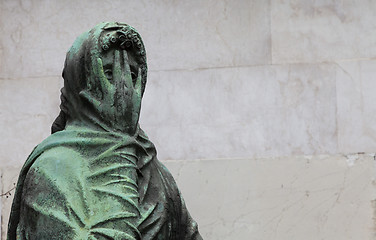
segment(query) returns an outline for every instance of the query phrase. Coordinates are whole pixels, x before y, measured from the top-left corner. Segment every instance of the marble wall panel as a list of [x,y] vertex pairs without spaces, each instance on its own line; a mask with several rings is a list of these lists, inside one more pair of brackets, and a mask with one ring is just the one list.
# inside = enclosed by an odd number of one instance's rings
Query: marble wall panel
[[6,237],[8,222],[10,214],[11,207],[18,178],[20,170],[20,166],[17,164],[13,165],[15,166],[6,166],[8,167],[1,166],[1,188],[2,190],[0,199],[1,209],[1,234],[0,239],[6,240]]
[[145,41],[150,70],[185,69],[262,64],[270,62],[270,36],[269,1],[224,1],[208,0],[176,1],[172,0],[162,1],[129,1],[116,0],[112,1],[89,0],[79,1],[68,0],[64,1],[30,0],[5,0],[0,2],[0,78],[14,78],[36,76],[53,76],[61,74],[66,52],[78,35],[91,28],[97,23],[105,21],[120,21],[129,23],[139,30]]
[[192,161],[185,162],[179,161],[168,161],[164,164],[171,170],[181,190],[191,214],[198,222],[200,231],[204,239],[209,240],[220,239],[224,240],[243,239],[268,240],[294,240],[341,239],[345,240],[358,239],[371,240],[375,237],[374,224],[375,174],[373,155],[323,156],[291,157],[259,159],[240,159]]
[[[150,72],[148,84],[144,99],[140,121],[142,126],[156,145],[160,159],[234,158],[240,157],[275,156],[301,154],[336,153],[337,149],[335,80],[336,66],[328,64],[295,64],[290,65],[198,70],[200,71],[170,71]],[[58,114],[60,77],[0,81],[0,118],[2,139],[0,146],[1,164],[10,165],[23,162],[34,146],[44,139],[49,134],[51,123]]]
[[192,159],[215,158],[229,158],[263,156],[279,156],[299,154],[333,153],[337,152],[336,119],[336,101],[335,78],[336,66],[329,64],[294,64],[240,68],[212,69],[196,71],[174,71],[150,72],[149,81],[145,94],[140,122],[145,131],[156,145],[161,159]]
[[60,82],[60,78],[52,77],[46,78],[34,78],[15,80],[0,80],[0,166],[5,166],[18,165],[23,163],[34,147],[50,134],[50,128],[53,121],[57,116],[59,111],[60,95],[59,90]]
[[[7,239],[2,237],[2,228],[3,230],[2,223],[3,207],[3,205],[2,200],[5,195],[4,193],[4,189],[2,188],[3,184],[3,179],[4,178],[0,177],[0,190],[1,188],[0,197],[0,220],[1,218],[0,227],[0,240],[5,239]],[[0,176],[2,176],[2,169],[0,169]]]
[[331,61],[337,59],[343,59],[374,58],[376,55],[376,48],[375,44],[376,38],[375,30],[376,24],[376,17],[374,13],[376,10],[376,2],[367,0],[355,0],[333,1],[321,0],[313,1],[291,0],[277,0],[271,2],[272,44],[272,63],[313,62]]
[[376,95],[373,93],[376,88],[376,61],[372,60],[373,61],[361,61],[339,62],[337,70],[337,94],[338,116],[338,144],[339,152],[347,153],[350,152],[374,152],[376,144],[376,128],[375,124],[376,120]]

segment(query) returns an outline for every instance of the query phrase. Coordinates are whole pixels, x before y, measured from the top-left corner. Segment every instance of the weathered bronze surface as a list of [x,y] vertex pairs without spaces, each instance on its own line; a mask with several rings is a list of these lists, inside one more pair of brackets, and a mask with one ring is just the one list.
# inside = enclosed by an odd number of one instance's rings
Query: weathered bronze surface
[[122,23],[101,23],[89,31],[79,36],[67,54],[63,73],[64,83],[61,96],[61,111],[52,127],[52,134],[34,149],[23,166],[19,177],[8,228],[8,240],[19,239],[70,239],[78,240],[85,239],[119,239],[134,240],[138,239],[185,240],[197,240],[202,239],[197,229],[197,224],[190,216],[175,182],[169,171],[157,160],[155,147],[138,125],[142,96],[145,88],[147,72],[146,55],[143,43],[140,36],[134,28]]

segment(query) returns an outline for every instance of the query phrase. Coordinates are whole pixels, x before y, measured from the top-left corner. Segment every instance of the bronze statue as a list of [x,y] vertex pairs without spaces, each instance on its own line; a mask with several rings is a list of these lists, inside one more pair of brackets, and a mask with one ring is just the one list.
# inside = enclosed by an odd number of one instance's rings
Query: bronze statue
[[153,240],[197,240],[202,239],[198,231],[196,222],[190,216],[175,182],[169,171],[157,160],[155,147],[138,125],[142,97],[145,87],[147,74],[146,53],[140,36],[135,29],[125,23],[100,23],[89,31],[79,36],[67,54],[63,72],[64,84],[61,96],[61,111],[52,127],[52,134],[34,149],[21,170],[13,203],[8,229],[8,240],[21,239],[48,239],[91,240],[96,239]]

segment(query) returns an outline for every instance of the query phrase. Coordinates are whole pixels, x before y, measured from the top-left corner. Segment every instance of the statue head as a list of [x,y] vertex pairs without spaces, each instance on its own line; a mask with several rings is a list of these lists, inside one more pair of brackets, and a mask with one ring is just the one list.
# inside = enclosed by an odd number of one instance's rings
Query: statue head
[[61,113],[52,126],[52,132],[63,130],[66,124],[73,123],[98,127],[109,131],[114,130],[122,131],[125,127],[126,123],[126,119],[129,115],[130,101],[138,102],[129,98],[130,93],[125,86],[127,83],[127,78],[134,88],[139,81],[139,92],[141,96],[143,95],[147,79],[147,67],[145,47],[142,41],[141,37],[135,29],[127,24],[115,22],[106,22],[97,25],[87,32],[78,37],[68,52],[66,58],[63,72],[64,86],[61,91]]

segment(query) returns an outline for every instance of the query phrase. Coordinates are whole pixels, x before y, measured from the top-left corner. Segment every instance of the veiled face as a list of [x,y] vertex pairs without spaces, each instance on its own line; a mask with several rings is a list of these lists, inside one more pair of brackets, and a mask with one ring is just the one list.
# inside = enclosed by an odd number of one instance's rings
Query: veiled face
[[[121,49],[116,48],[112,48],[103,52],[101,56],[103,66],[103,70],[105,75],[109,82],[113,84],[113,66],[115,59],[115,51]],[[130,67],[133,84],[135,85],[138,75],[138,69],[140,68],[140,64],[137,62],[134,49],[127,49],[126,54],[127,52],[128,60],[128,64]],[[120,58],[123,59],[125,58]]]
[[142,96],[144,92],[147,79],[147,68],[145,47],[140,36],[136,30],[127,24],[115,22],[109,22],[99,24],[90,30],[80,35],[68,51],[63,72],[64,84],[62,91],[61,113],[54,123],[54,132],[62,130],[68,124],[84,125],[109,131],[119,131],[125,133],[133,134],[137,128]]

